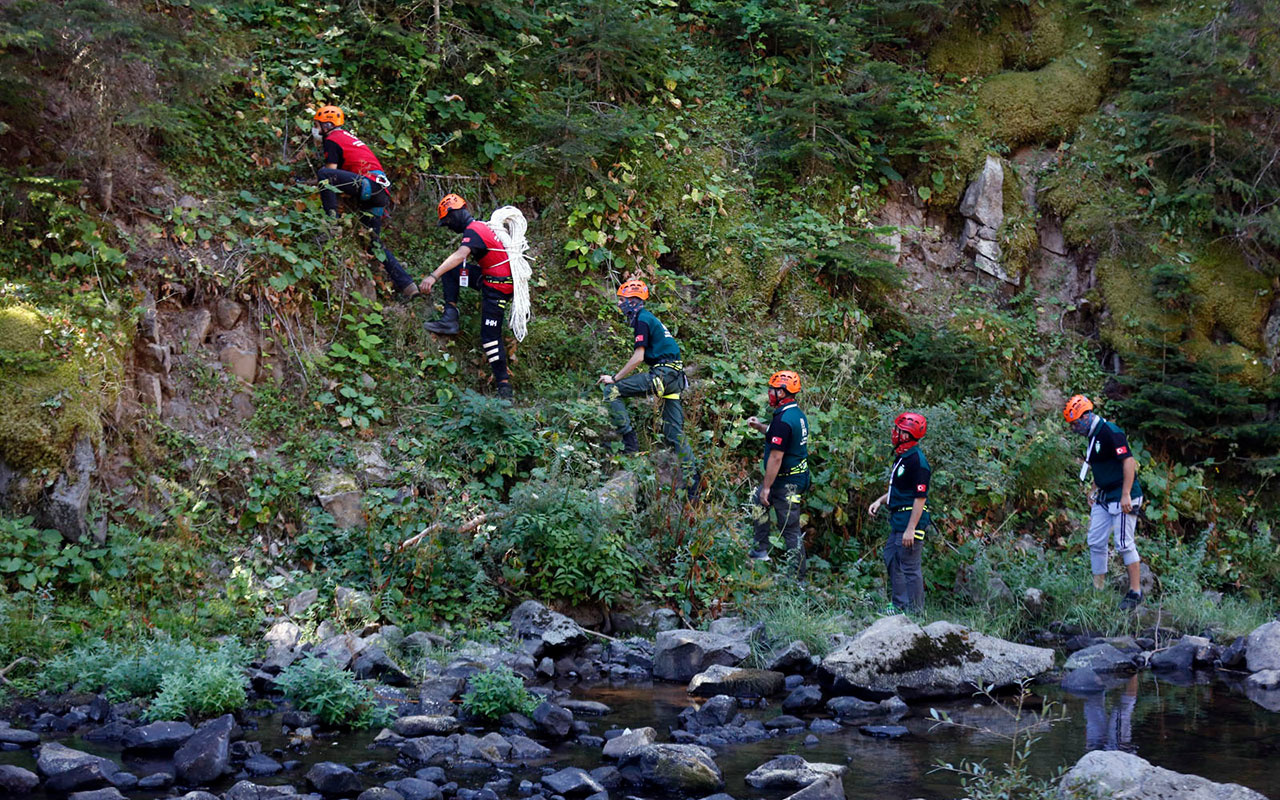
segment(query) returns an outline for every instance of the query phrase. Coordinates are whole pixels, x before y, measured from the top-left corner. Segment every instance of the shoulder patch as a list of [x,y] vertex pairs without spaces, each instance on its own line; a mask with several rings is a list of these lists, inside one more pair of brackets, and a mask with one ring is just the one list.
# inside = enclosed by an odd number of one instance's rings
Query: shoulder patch
[[1127,446],[1120,446],[1115,449],[1116,455],[1123,455],[1129,452]]
[[771,443],[775,445],[782,445],[783,441],[782,436],[776,436],[771,437]]
[[917,487],[917,491],[919,492],[923,492],[927,491],[927,486],[924,484],[918,484]]
[[905,466],[901,465],[897,468],[896,474],[897,476],[901,476],[904,474],[905,470]]

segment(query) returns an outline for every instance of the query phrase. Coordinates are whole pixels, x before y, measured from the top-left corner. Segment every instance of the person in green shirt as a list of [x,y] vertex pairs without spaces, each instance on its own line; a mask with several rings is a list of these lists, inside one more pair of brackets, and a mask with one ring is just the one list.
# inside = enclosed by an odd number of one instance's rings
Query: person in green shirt
[[888,574],[892,602],[896,609],[918,613],[923,610],[924,590],[922,563],[924,533],[932,519],[925,504],[933,471],[918,444],[927,431],[927,420],[921,415],[910,411],[899,415],[894,421],[890,438],[896,457],[890,472],[888,491],[869,506],[868,513],[873,518],[884,504],[889,506],[890,535],[882,553]]
[[[617,291],[619,308],[633,329],[634,350],[626,364],[615,374],[601,374],[599,380],[612,422],[623,439],[623,453],[635,453],[639,451],[638,439],[629,417],[623,398],[655,394],[662,399],[663,436],[679,455],[689,498],[696,501],[701,478],[697,462],[684,433],[684,417],[681,396],[688,385],[678,343],[661,322],[643,306],[649,295],[648,287],[643,281],[632,279],[623,283]],[[648,364],[649,371],[641,373],[635,372],[641,363]]]
[[806,415],[799,407],[796,398],[802,386],[797,373],[789,369],[773,373],[768,382],[768,400],[774,411],[768,427],[754,416],[747,421],[750,426],[764,434],[763,480],[756,493],[757,511],[754,527],[754,547],[748,557],[762,561],[769,561],[770,509],[774,512],[790,560],[794,561],[797,576],[803,578],[806,565],[806,556],[800,520],[802,509],[802,495],[810,486],[810,475],[807,464],[809,427]]

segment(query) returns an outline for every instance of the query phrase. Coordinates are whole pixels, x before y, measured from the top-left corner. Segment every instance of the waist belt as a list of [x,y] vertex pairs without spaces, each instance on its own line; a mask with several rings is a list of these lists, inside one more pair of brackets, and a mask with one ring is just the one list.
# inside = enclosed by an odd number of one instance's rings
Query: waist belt
[[684,366],[682,361],[677,360],[675,361],[667,361],[652,365],[650,369],[664,368],[679,372],[684,372]]
[[804,459],[783,474],[790,476],[809,472],[808,471],[807,459]]
[[[910,505],[896,508],[891,508],[889,513],[897,513],[907,511],[911,511],[914,507]],[[930,510],[927,503],[922,510],[922,513]]]
[[[656,393],[664,400],[679,400],[684,389],[688,387],[688,380],[683,371],[683,363],[679,361],[671,361],[649,366],[651,374],[660,369],[664,369],[677,373],[677,384],[669,385],[661,378],[654,374]],[[676,388],[675,392],[666,391],[672,387]]]

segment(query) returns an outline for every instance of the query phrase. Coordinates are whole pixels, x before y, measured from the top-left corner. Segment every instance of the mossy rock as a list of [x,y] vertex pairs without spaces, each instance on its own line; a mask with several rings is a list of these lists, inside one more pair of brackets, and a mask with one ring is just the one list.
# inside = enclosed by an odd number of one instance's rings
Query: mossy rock
[[927,57],[927,68],[936,75],[952,74],[967,77],[989,76],[1006,69],[1038,69],[1064,53],[1067,45],[1068,13],[1063,3],[1004,8],[990,30],[982,31],[968,23],[953,25],[932,46]]
[[0,456],[12,469],[33,471],[61,469],[78,434],[82,432],[96,440],[102,433],[101,413],[115,401],[121,379],[121,361],[113,348],[100,342],[93,353],[73,346],[61,353],[55,346],[52,321],[40,310],[26,303],[0,306],[0,404],[7,410],[0,417]]
[[1198,334],[1210,340],[1215,329],[1225,331],[1234,342],[1256,354],[1263,351],[1261,332],[1273,298],[1271,285],[1267,278],[1249,267],[1241,253],[1225,244],[1213,243],[1196,253],[1191,263],[1192,291],[1199,297],[1194,310],[1194,328]]
[[1098,107],[1107,78],[1106,61],[1100,50],[1084,44],[1036,71],[1000,73],[989,78],[978,88],[978,106],[983,132],[992,139],[1011,148],[1072,137],[1082,118]]

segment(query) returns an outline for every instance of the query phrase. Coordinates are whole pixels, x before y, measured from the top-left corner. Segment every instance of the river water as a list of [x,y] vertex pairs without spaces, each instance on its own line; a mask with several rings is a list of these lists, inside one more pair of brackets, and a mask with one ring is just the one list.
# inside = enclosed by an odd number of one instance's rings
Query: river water
[[[1160,766],[1218,781],[1239,783],[1280,800],[1280,714],[1257,706],[1237,688],[1209,674],[1177,684],[1145,672],[1127,679],[1115,679],[1106,693],[1083,699],[1064,694],[1055,684],[1032,688],[1036,697],[1047,701],[1066,718],[1044,731],[1032,751],[1030,765],[1035,774],[1047,776],[1072,763],[1091,748],[1124,749]],[[887,800],[958,798],[963,795],[957,776],[937,769],[938,763],[985,759],[992,766],[1006,762],[1010,748],[1006,736],[1014,725],[1006,714],[989,703],[956,700],[935,706],[976,731],[940,726],[929,718],[929,705],[913,705],[912,715],[899,722],[912,732],[899,740],[872,739],[851,728],[820,736],[817,745],[802,744],[806,734],[786,735],[756,743],[721,746],[716,757],[727,782],[725,791],[737,798],[769,800],[786,796],[789,792],[763,792],[747,786],[743,779],[755,767],[779,754],[798,754],[813,762],[848,764],[845,786],[848,797]],[[614,686],[599,684],[575,689],[575,697],[603,702],[613,709],[607,717],[585,718],[597,736],[612,728],[651,726],[665,742],[681,710],[695,703],[682,686],[667,684]],[[277,754],[279,760],[297,758],[303,766],[257,782],[267,784],[290,783],[305,791],[303,775],[312,762],[333,761],[349,764],[394,761],[394,749],[371,747],[373,732],[355,732],[315,741],[306,752]],[[139,776],[171,768],[170,761],[124,759],[118,749],[71,737],[65,744],[112,758]],[[260,718],[258,729],[244,731],[247,740],[261,742],[267,754],[288,744],[280,732],[279,714]],[[568,744],[556,748],[554,763],[592,769],[603,763],[598,749]],[[450,774],[463,787],[478,788],[493,777],[489,772]],[[35,768],[30,751],[0,752],[0,761]],[[765,720],[782,712],[778,706],[744,710],[744,714]],[[385,782],[376,766],[361,773],[367,787]],[[524,777],[537,781],[539,770],[518,770],[512,789]],[[130,793],[131,797],[158,797],[167,792]],[[234,781],[228,779],[215,788],[224,789]],[[626,796],[651,796],[627,790]]]

